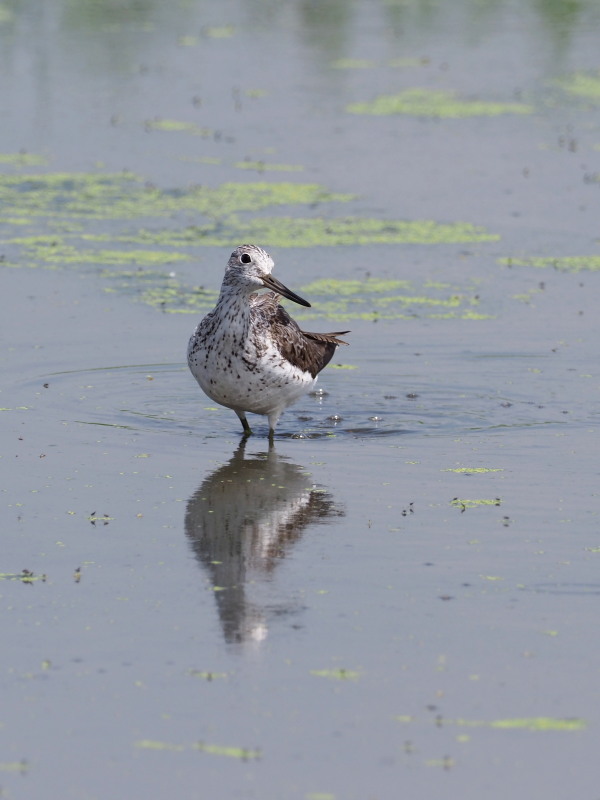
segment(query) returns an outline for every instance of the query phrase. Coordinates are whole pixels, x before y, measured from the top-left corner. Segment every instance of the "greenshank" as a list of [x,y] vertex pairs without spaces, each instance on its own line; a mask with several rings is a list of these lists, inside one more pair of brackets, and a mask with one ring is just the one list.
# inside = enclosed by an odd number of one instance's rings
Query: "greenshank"
[[[348,344],[337,337],[349,332],[317,333],[304,332],[279,303],[281,296],[309,308],[310,303],[297,295],[272,276],[273,258],[258,246],[246,244],[235,248],[228,262],[216,307],[202,319],[189,340],[188,351],[189,368],[203,391],[215,402],[235,411],[242,423],[244,435],[252,433],[246,417],[247,412],[268,416],[269,436],[273,437],[276,425],[283,411],[313,387],[321,370],[329,363],[338,346]],[[264,287],[273,291],[256,293]]]

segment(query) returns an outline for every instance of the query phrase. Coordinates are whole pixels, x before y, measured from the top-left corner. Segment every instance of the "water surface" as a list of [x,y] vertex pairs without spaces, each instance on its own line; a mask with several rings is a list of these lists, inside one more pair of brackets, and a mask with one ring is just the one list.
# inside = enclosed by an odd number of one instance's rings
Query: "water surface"
[[[327,800],[447,796],[475,798],[590,796],[596,788],[598,574],[598,212],[600,185],[600,15],[594,3],[263,3],[77,3],[54,0],[42,4],[0,2],[0,169],[2,384],[3,549],[0,590],[5,652],[0,720],[0,784],[10,797],[222,797]],[[216,296],[228,254],[245,239],[273,252],[278,278],[312,302],[312,309],[289,308],[308,330],[353,330],[312,394],[284,414],[271,447],[265,420],[255,420],[256,435],[243,444],[236,415],[203,397],[183,364],[187,337]]]

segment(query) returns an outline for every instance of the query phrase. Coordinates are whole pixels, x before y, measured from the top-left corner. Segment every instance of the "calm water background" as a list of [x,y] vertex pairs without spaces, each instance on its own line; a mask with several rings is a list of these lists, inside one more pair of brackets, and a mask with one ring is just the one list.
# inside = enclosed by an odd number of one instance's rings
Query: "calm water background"
[[[595,2],[175,2],[5,2],[0,3],[1,188],[2,482],[0,785],[8,798],[200,797],[341,800],[408,798],[595,797],[598,793],[600,547],[598,429],[600,150],[600,10]],[[271,450],[263,421],[243,447],[236,416],[203,398],[183,364],[187,338],[218,288],[225,262],[244,232],[274,253],[278,278],[313,301],[315,316],[303,323],[318,331],[351,327],[350,343],[320,379],[321,391],[285,413]],[[416,89],[433,105],[373,115],[372,102]],[[316,185],[298,200],[261,205],[252,192],[282,191],[281,184]],[[449,225],[455,236],[398,233],[398,221]],[[335,239],[336,224],[349,217],[347,238]],[[238,206],[225,210],[224,184]]]

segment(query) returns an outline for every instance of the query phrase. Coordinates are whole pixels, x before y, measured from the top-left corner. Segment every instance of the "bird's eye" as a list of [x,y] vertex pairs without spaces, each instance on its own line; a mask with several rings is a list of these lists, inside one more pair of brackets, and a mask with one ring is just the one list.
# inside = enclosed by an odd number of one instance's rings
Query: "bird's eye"
[[245,253],[243,254],[242,254],[240,258],[240,262],[246,264],[251,263],[251,258],[249,254]]

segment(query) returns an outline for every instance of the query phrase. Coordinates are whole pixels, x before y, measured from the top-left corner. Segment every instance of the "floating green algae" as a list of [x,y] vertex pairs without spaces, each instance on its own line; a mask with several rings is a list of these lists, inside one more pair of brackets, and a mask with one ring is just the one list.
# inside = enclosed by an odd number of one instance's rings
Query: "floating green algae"
[[583,271],[595,271],[600,270],[600,255],[590,255],[588,256],[552,257],[506,258],[499,259],[498,263],[508,266],[518,266],[540,268],[552,268],[559,271],[577,273]]
[[182,229],[174,227],[157,231],[143,228],[133,233],[86,235],[87,239],[176,247],[197,246],[221,246],[226,243],[251,240],[280,247],[391,243],[434,244],[496,241],[499,237],[478,226],[466,222],[440,223],[430,220],[386,220],[351,217],[329,219],[281,216],[240,219],[240,212],[257,212],[269,207],[292,206],[308,206],[315,208],[324,203],[345,203],[355,198],[350,194],[334,193],[317,184],[282,182],[225,183],[217,187],[191,186],[184,190],[167,191],[148,184],[132,173],[51,173],[0,176],[0,203],[11,209],[11,217],[18,220],[42,216],[64,224],[80,220],[133,220],[147,218],[173,219],[179,213],[193,214],[207,222]]
[[500,472],[504,471],[503,468],[470,467],[462,467],[460,468],[448,468],[442,471],[452,472],[462,474],[476,474],[483,473]]
[[214,131],[209,128],[199,126],[195,123],[177,120],[157,118],[152,120],[146,120],[145,125],[146,129],[150,131],[179,132],[188,133],[206,138],[213,135]]
[[556,85],[568,93],[584,99],[593,101],[600,102],[600,74],[597,73],[593,74],[582,72],[578,72],[563,78],[555,81]]
[[[128,265],[135,264],[145,267],[161,265],[190,259],[189,255],[181,253],[150,250],[128,249],[113,250],[99,249],[92,249],[82,250],[56,240],[46,242],[42,241],[29,243],[25,240],[13,239],[10,243],[22,243],[25,256],[39,263],[67,265],[86,264]],[[34,237],[40,241],[45,237]]]
[[489,723],[489,727],[500,729],[524,729],[532,731],[577,731],[584,730],[587,726],[585,720],[578,718],[559,719],[548,717],[535,717],[533,718],[520,718],[496,720]]
[[21,226],[29,224],[29,220],[27,218],[23,218],[6,216],[0,216],[0,225],[11,225],[9,226],[17,225],[21,225]]
[[330,66],[335,69],[366,69],[374,67],[376,64],[372,61],[367,59],[349,58],[340,58],[333,61]]
[[381,293],[391,291],[395,289],[402,288],[407,289],[411,286],[411,282],[407,280],[383,279],[379,279],[368,277],[363,280],[341,279],[336,279],[326,278],[317,280],[303,286],[302,290],[310,294],[314,293],[322,295],[349,296],[359,296],[365,293]]
[[[204,752],[210,754],[230,757],[246,761],[261,758],[261,751],[257,749],[251,749],[232,746],[225,746],[212,744],[201,742],[197,742],[191,745],[189,749]],[[188,749],[185,745],[172,743],[156,740],[145,739],[135,742],[135,747],[142,749],[160,751],[180,752]]]
[[140,740],[135,742],[135,746],[140,749],[144,749],[160,751],[165,751],[180,752],[186,750],[185,746],[157,740]]
[[[361,319],[368,321],[410,319],[417,317],[433,318],[440,315],[434,310],[441,306],[450,309],[444,316],[448,318],[467,319],[470,306],[479,302],[474,288],[465,287],[458,294],[455,287],[440,289],[435,287],[410,294],[400,295],[395,291],[398,285],[410,289],[412,284],[407,281],[367,278],[362,281],[353,279],[345,280],[322,279],[303,286],[294,287],[313,302],[313,308],[306,310],[294,307],[294,316],[300,320],[326,320],[342,322]],[[159,285],[148,287],[141,295],[142,301],[171,313],[196,313],[205,312],[213,307],[218,293],[214,291],[208,291],[202,287],[189,288],[170,276]]]
[[460,318],[464,320],[479,321],[493,319],[494,315],[478,312],[469,309],[460,314]]
[[[440,306],[456,308],[465,302],[465,297],[458,295],[452,295],[444,298],[436,297],[431,297],[424,295],[392,295],[378,299],[378,305],[400,304],[406,306]],[[472,302],[477,302],[474,298]]]
[[246,160],[235,162],[233,165],[235,168],[260,172],[268,172],[272,171],[277,172],[299,172],[304,171],[304,167],[300,165],[281,164],[265,162],[260,160],[256,161]]
[[186,162],[191,163],[195,163],[209,165],[220,165],[223,163],[223,159],[221,157],[199,156],[198,157],[180,156],[180,160]]
[[532,106],[521,103],[507,103],[460,99],[455,92],[450,91],[413,88],[394,95],[381,95],[370,102],[349,104],[346,108],[349,113],[371,115],[389,115],[402,114],[440,118],[463,118],[477,116],[497,116],[505,114],[530,114],[534,110]]
[[226,25],[222,26],[205,26],[202,30],[203,35],[209,38],[220,39],[232,37],[235,33],[235,27],[232,25]]
[[205,753],[239,759],[244,761],[261,759],[261,751],[257,749],[239,748],[241,747],[215,745],[202,742],[198,742],[193,745],[193,750],[198,750]]
[[314,676],[328,678],[338,680],[357,680],[361,677],[358,671],[343,669],[345,668],[339,668],[337,669],[310,670],[310,674]]
[[46,582],[47,576],[44,574],[37,575],[31,571],[24,568],[20,573],[0,573],[0,580],[19,581],[23,583],[32,583],[37,581]]
[[[100,275],[117,283],[110,291],[136,291],[144,303],[175,313],[203,311],[214,305],[216,292],[182,285],[168,267],[194,257],[198,247],[231,246],[232,242],[255,241],[267,246],[290,247],[390,244],[451,244],[495,241],[500,237],[470,223],[438,223],[431,220],[385,220],[354,217],[323,218],[319,207],[350,202],[355,195],[331,192],[319,184],[265,181],[229,182],[214,187],[192,185],[178,190],[165,190],[148,183],[132,172],[112,173],[99,171],[94,173],[39,173],[0,175],[0,208],[11,208],[0,224],[13,231],[3,237],[7,246],[4,265],[56,268],[96,266]],[[487,316],[475,309],[479,302],[474,288],[432,283],[418,287],[409,281],[368,278],[361,281],[314,282],[309,291],[324,298],[318,309],[302,314],[303,318],[385,320],[421,316],[477,320]],[[310,208],[314,216],[259,216],[264,209],[289,206]],[[199,219],[197,225],[189,225],[190,217]],[[189,224],[182,228],[181,217]]]
[[16,167],[42,166],[47,164],[48,160],[46,156],[24,152],[20,153],[0,154],[0,164],[10,165]]
[[220,679],[225,679],[229,677],[228,673],[221,672],[217,672],[202,670],[198,670],[192,669],[188,671],[189,676],[201,678],[209,682]]
[[110,216],[110,207],[116,203],[121,204],[127,196],[144,191],[141,179],[131,173],[124,172],[115,174],[105,173],[61,173],[0,175],[0,204],[11,209],[11,214],[28,218],[36,216],[65,219],[80,215],[90,218],[105,218]]
[[121,281],[129,281],[137,283],[153,281],[169,281],[174,280],[173,274],[161,271],[148,269],[143,267],[139,267],[132,270],[128,270],[109,268],[102,269],[99,273],[100,277],[107,278],[118,279]]
[[207,291],[201,288],[188,289],[174,279],[169,279],[163,284],[144,290],[140,296],[141,302],[171,313],[197,313],[203,311],[207,312],[213,308],[218,297],[218,291]]
[[274,218],[270,219],[256,218],[250,222],[241,226],[240,232],[274,246],[298,246],[378,244],[432,244],[495,241],[500,237],[488,233],[484,228],[461,222],[449,224],[437,223],[430,220],[419,220],[413,221],[368,219],[357,217],[349,217],[341,219],[330,219]]
[[29,770],[29,763],[25,760],[14,762],[0,762],[0,772],[18,772],[22,774],[26,774]]
[[387,66],[394,68],[402,68],[424,66],[429,64],[429,58],[425,56],[420,57],[414,57],[392,58],[387,61]]
[[[12,218],[19,221],[39,216],[64,223],[83,218],[90,220],[157,218],[171,218],[182,212],[203,216],[212,222],[182,229],[152,230],[142,229],[134,233],[117,235],[97,235],[96,239],[174,247],[197,246],[221,246],[232,241],[252,240],[279,247],[392,243],[431,244],[497,241],[498,236],[470,223],[439,223],[429,220],[385,220],[351,217],[330,219],[294,217],[256,217],[243,221],[236,215],[245,211],[257,212],[270,206],[298,205],[315,207],[323,203],[349,202],[353,195],[329,192],[320,185],[279,182],[225,183],[218,187],[194,186],[178,191],[166,191],[144,183],[141,178],[130,173],[115,174],[51,173],[45,174],[0,176],[0,202],[11,208]],[[20,245],[45,245],[44,241],[28,242],[21,238]],[[87,234],[88,242],[94,235]]]
[[[202,28],[201,33],[205,38],[218,39],[230,38],[235,34],[235,30],[234,26],[206,26]],[[178,38],[177,42],[179,46],[190,47],[197,45],[201,39],[197,36],[193,35],[183,35]]]
[[271,206],[294,205],[316,205],[326,202],[346,202],[353,199],[353,195],[328,192],[325,188],[317,184],[274,182],[225,183],[217,187],[191,186],[184,190],[164,190],[144,182],[142,178],[130,172],[116,173],[59,173],[19,175],[0,175],[0,203],[10,208],[13,215],[100,219],[137,219],[145,217],[170,217],[180,212],[189,212],[215,220],[242,211],[256,211]]
[[457,507],[463,510],[467,508],[473,508],[479,506],[500,506],[501,502],[500,498],[486,499],[468,499],[454,498],[450,503],[452,506]]
[[3,5],[0,5],[0,25],[5,23],[12,22],[14,18],[14,12],[10,9]]
[[192,226],[184,229],[155,231],[143,229],[136,233],[119,237],[120,241],[133,243],[158,244],[174,247],[191,246],[222,246],[226,243],[246,241],[259,241],[263,246],[288,247],[304,247],[385,244],[452,244],[497,241],[500,237],[490,233],[484,228],[467,223],[439,223],[429,220],[384,220],[355,217],[337,218],[257,217],[245,222],[233,215],[219,220],[217,224]]
[[248,97],[254,99],[258,99],[266,96],[270,93],[266,89],[256,88],[249,88],[244,90],[243,94]]
[[[511,718],[488,721],[477,720],[436,718],[434,723],[439,727],[448,726],[471,727],[486,727],[504,730],[525,730],[537,732],[553,731],[558,732],[570,732],[584,730],[587,726],[586,720],[580,718],[526,717],[522,718]],[[415,722],[415,718],[408,715],[396,716],[397,722],[410,723]]]

